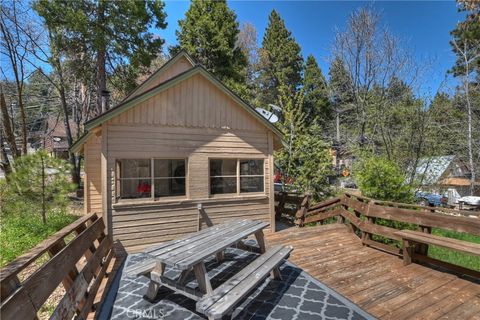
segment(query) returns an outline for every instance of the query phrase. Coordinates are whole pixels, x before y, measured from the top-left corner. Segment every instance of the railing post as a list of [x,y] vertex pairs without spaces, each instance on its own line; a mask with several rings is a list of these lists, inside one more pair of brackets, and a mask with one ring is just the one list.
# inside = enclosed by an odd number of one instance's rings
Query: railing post
[[282,191],[281,191],[279,192],[278,193],[278,204],[276,208],[275,209],[275,217],[276,219],[280,219],[281,217],[281,215],[284,210],[285,201],[286,197],[286,193]]
[[300,207],[296,214],[295,225],[298,227],[302,227],[304,226],[305,216],[308,210],[310,202],[310,196],[309,194],[305,194],[300,206]]
[[[415,246],[415,252],[418,254],[426,256],[428,255],[428,251],[429,245],[425,243],[420,243]],[[430,234],[432,229],[431,227],[419,225],[418,230],[424,233]]]

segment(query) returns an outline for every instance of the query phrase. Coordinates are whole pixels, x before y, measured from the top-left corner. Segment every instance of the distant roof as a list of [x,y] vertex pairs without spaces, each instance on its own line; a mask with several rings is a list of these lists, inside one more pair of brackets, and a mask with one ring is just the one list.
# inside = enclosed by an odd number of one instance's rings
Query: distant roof
[[[52,136],[65,137],[67,136],[65,128],[65,125],[62,118],[59,118],[51,116],[47,118],[46,123],[46,131],[47,135]],[[75,138],[76,134],[76,129],[77,127],[74,121],[70,119],[71,120],[69,120],[71,133]]]
[[422,182],[423,185],[428,185],[437,183],[455,158],[454,154],[448,156],[426,157],[420,159],[416,171],[417,176],[423,177]]

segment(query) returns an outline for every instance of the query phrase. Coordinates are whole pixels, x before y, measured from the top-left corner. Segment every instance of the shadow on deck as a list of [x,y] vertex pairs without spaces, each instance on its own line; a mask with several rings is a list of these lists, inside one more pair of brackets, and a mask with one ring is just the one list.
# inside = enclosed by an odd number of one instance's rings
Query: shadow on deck
[[294,249],[289,259],[293,263],[323,283],[352,301],[373,316],[384,319],[435,319],[439,318],[458,319],[480,319],[480,284],[460,278],[454,275],[417,264],[404,265],[400,257],[363,245],[361,240],[344,224],[334,224],[320,226],[289,229],[267,235],[268,245],[281,244],[293,245]]

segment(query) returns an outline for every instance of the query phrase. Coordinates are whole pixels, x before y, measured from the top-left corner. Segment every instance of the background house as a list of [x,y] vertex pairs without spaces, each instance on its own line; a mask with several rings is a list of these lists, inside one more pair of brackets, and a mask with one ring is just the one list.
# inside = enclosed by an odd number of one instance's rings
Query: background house
[[120,104],[86,123],[86,134],[74,144],[72,151],[83,152],[85,161],[85,212],[100,212],[105,216],[109,233],[130,251],[139,250],[151,244],[171,239],[198,229],[199,216],[197,206],[200,202],[214,223],[236,218],[245,218],[269,221],[274,229],[273,162],[273,151],[281,145],[279,131],[256,111],[244,102],[185,53],[182,52],[173,58],[135,90]]
[[[422,190],[431,192],[442,193],[451,188],[456,189],[460,196],[465,196],[470,195],[470,182],[471,172],[469,167],[464,161],[453,155],[430,157],[420,159],[419,163],[416,169],[416,177],[420,182]],[[476,195],[480,192],[479,188],[480,184],[477,180],[476,185]]]
[[[65,127],[65,126],[62,120],[54,117],[48,117],[45,121],[45,128],[43,133],[41,137],[43,148],[47,151],[53,156],[64,159],[69,159],[69,149]],[[77,133],[76,127],[77,127],[74,121],[70,120],[70,130],[72,130],[72,137],[76,137]]]

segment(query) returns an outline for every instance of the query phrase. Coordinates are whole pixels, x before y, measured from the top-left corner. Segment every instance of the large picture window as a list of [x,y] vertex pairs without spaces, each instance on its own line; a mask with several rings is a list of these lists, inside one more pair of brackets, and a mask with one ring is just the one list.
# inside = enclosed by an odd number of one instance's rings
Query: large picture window
[[210,159],[210,194],[228,194],[239,193],[260,192],[264,192],[264,161],[261,159]]
[[174,196],[182,196],[186,195],[186,163],[185,159],[123,159],[117,161],[117,190],[116,194],[118,199],[155,198]]

